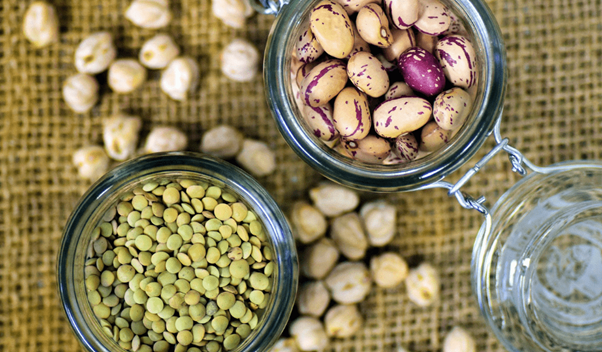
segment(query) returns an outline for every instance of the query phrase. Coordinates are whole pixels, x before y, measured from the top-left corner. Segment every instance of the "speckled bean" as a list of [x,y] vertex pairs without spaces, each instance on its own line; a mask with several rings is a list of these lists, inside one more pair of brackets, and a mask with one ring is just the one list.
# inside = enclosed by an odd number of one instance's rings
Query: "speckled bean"
[[332,141],[339,137],[339,134],[335,128],[334,125],[332,113],[333,110],[331,104],[326,104],[325,106],[317,107],[305,106],[303,114],[313,133],[316,137],[326,141]]
[[379,97],[385,94],[389,88],[389,80],[388,75],[383,65],[375,56],[370,53],[364,52],[359,52],[352,56],[348,61],[347,70],[348,75],[352,83],[361,91],[372,97]]
[[435,121],[431,121],[424,126],[421,133],[420,151],[431,152],[438,150],[446,144],[447,144],[452,135],[452,131],[447,131],[442,129]]
[[300,66],[296,74],[296,81],[299,87],[301,86],[304,78],[308,76],[312,69],[316,67],[316,66],[321,63],[325,61],[321,59],[319,59],[310,63]]
[[433,106],[433,116],[438,125],[445,130],[453,131],[458,129],[463,125],[471,110],[472,106],[472,100],[469,93],[458,87],[456,87],[441,93],[435,100]]
[[395,165],[404,164],[409,162],[408,160],[400,156],[394,151],[393,150],[385,160],[384,159],[382,165]]
[[404,30],[394,29],[391,32],[393,37],[393,41],[392,45],[387,48],[383,49],[383,54],[387,60],[392,61],[396,61],[402,53],[411,48],[416,46],[416,41],[413,29]]
[[384,9],[393,26],[399,29],[405,29],[409,28],[418,20],[420,7],[419,0],[384,0]]
[[435,53],[435,48],[437,44],[438,40],[438,36],[434,36],[426,34],[421,32],[417,32],[415,36],[416,40],[416,45],[424,49],[434,55]]
[[364,138],[369,134],[371,123],[371,116],[366,95],[358,90],[354,87],[349,87],[342,90],[335,100],[333,118],[334,123],[336,128],[339,132],[341,137],[350,140],[359,140]]
[[364,6],[370,3],[382,4],[382,0],[336,0],[346,11],[349,15],[350,15],[361,10]]
[[432,114],[432,108],[429,102],[423,98],[415,97],[405,97],[383,102],[374,112],[374,126],[377,133],[381,136],[387,138],[395,138],[400,135],[418,130],[428,122]]
[[370,44],[383,48],[389,47],[393,42],[393,37],[389,28],[389,22],[381,7],[376,4],[368,4],[359,11],[356,20],[356,26],[361,37]]
[[404,80],[413,90],[424,94],[428,96],[433,96],[442,92],[445,87],[445,75],[437,58],[427,51],[418,47],[414,47],[402,54],[399,58],[398,62],[399,68],[402,73]]
[[346,85],[348,78],[345,63],[339,60],[328,60],[316,66],[304,79],[301,86],[301,93],[306,104],[313,107],[322,106],[326,104],[340,92]]
[[458,35],[450,35],[439,40],[436,47],[436,55],[440,63],[447,78],[456,86],[467,89],[475,85],[477,77],[477,67],[475,50],[469,40],[465,37]]
[[354,54],[358,52],[371,52],[370,46],[369,45],[360,35],[356,27],[356,26],[352,21],[351,25],[352,24],[354,32],[354,47],[351,52],[347,58],[348,59]]
[[395,141],[395,145],[397,153],[399,156],[410,161],[415,160],[418,154],[419,148],[419,144],[417,140],[414,135],[410,134],[405,134],[397,137]]
[[395,99],[403,97],[410,97],[415,96],[415,94],[411,88],[404,82],[396,82],[392,84],[391,84],[389,89],[387,93],[385,95],[385,99],[386,101]]
[[391,146],[388,140],[375,135],[369,135],[366,137],[357,141],[348,141],[345,143],[345,147],[353,159],[368,163],[381,163],[388,157],[391,152]]
[[326,53],[336,58],[342,59],[349,55],[354,46],[354,37],[353,30],[349,16],[342,6],[329,0],[325,0],[317,4],[312,11],[310,21],[311,31]]
[[312,31],[308,27],[299,37],[296,47],[298,60],[304,63],[309,63],[314,61],[324,53],[324,50],[320,44],[315,37]]
[[419,19],[414,23],[414,27],[421,32],[431,35],[440,35],[449,29],[451,23],[451,19],[449,15],[449,9],[438,0],[420,0]]

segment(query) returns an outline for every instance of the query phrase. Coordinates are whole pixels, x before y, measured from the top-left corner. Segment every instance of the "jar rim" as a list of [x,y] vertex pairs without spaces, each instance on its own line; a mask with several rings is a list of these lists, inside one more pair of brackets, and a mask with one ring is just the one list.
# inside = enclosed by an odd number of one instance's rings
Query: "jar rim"
[[268,103],[281,134],[292,149],[307,163],[323,175],[336,182],[355,189],[384,192],[389,191],[408,191],[420,189],[442,179],[460,167],[476,153],[491,133],[502,112],[507,76],[505,51],[499,27],[489,8],[482,0],[443,0],[444,3],[453,5],[464,12],[479,42],[483,44],[482,61],[487,70],[482,77],[484,88],[481,96],[483,100],[474,123],[464,127],[465,132],[459,133],[455,140],[441,152],[403,166],[370,165],[346,158],[325,146],[308,133],[300,120],[296,118],[290,95],[289,73],[290,55],[283,55],[291,48],[293,31],[302,23],[305,16],[315,2],[319,1],[292,0],[280,12],[269,35],[264,62],[264,75],[266,94]]
[[293,309],[298,283],[298,264],[297,253],[291,230],[284,215],[271,195],[251,176],[232,164],[203,154],[187,152],[169,152],[152,154],[133,159],[114,168],[90,187],[77,204],[65,225],[57,260],[57,284],[63,309],[74,333],[82,345],[89,351],[110,351],[86,323],[86,319],[78,302],[82,299],[77,294],[76,285],[84,283],[74,281],[74,260],[82,230],[98,213],[110,196],[138,180],[156,175],[168,177],[168,173],[183,172],[217,182],[222,182],[248,204],[262,222],[272,242],[275,254],[274,259],[276,266],[271,302],[265,312],[266,316],[258,327],[256,339],[245,339],[237,351],[246,351],[267,350],[273,344],[284,329]]

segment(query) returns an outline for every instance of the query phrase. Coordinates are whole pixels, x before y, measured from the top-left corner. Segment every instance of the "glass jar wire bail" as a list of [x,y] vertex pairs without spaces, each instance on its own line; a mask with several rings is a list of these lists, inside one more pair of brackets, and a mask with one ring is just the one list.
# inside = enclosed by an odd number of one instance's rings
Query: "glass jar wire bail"
[[424,187],[424,189],[443,188],[448,190],[448,196],[455,197],[463,208],[476,210],[484,215],[489,215],[489,210],[484,204],[486,198],[482,196],[476,199],[469,195],[461,191],[461,188],[495,156],[502,151],[508,152],[512,167],[512,171],[517,173],[521,176],[527,176],[527,170],[525,166],[535,172],[540,173],[547,173],[553,170],[553,168],[545,168],[539,167],[530,162],[519,150],[509,145],[509,139],[501,136],[501,118],[499,118],[496,123],[493,131],[493,135],[497,145],[480,160],[462,177],[455,184],[441,180]]

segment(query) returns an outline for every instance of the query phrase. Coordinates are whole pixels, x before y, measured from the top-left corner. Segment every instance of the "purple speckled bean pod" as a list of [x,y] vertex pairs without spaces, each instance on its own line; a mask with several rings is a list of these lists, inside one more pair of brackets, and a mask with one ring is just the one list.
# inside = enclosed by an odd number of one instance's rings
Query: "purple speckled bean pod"
[[449,15],[449,9],[438,0],[420,0],[420,8],[418,20],[414,23],[414,27],[419,31],[426,34],[435,36],[440,35],[448,30],[451,23],[451,19]]
[[388,17],[393,26],[399,29],[408,29],[418,20],[419,16],[420,5],[418,0],[384,0],[383,6]]
[[335,128],[332,114],[333,110],[330,104],[326,104],[326,105],[319,107],[304,106],[303,114],[313,134],[318,138],[325,141],[332,141],[339,137],[338,131]]
[[389,78],[387,72],[379,59],[370,53],[366,52],[360,52],[353,55],[349,60],[347,66],[347,71],[349,78],[354,85],[361,91],[372,97],[379,97],[385,94],[389,88]]
[[362,8],[356,17],[356,26],[360,36],[368,43],[383,48],[389,47],[393,42],[393,37],[389,28],[389,22],[387,17],[380,6],[376,4],[369,4]]
[[438,95],[433,104],[433,116],[438,125],[445,130],[453,131],[458,129],[463,125],[471,111],[472,105],[472,100],[469,93],[458,87],[455,87]]
[[327,0],[320,2],[313,8],[310,19],[310,27],[315,37],[327,54],[336,58],[342,59],[348,56],[354,47],[354,35],[353,30],[349,16],[342,6],[337,3]]
[[437,44],[435,51],[437,57],[447,78],[456,86],[466,89],[468,89],[475,85],[477,78],[477,64],[475,51],[470,41],[465,37],[458,35],[451,35],[441,39]]
[[445,75],[438,60],[430,52],[418,47],[414,47],[405,52],[399,57],[398,64],[405,81],[413,90],[429,96],[433,96],[439,94],[445,87]]
[[418,130],[428,122],[432,115],[432,107],[428,101],[419,97],[405,97],[386,101],[376,108],[373,114],[374,126],[376,133],[381,136],[387,138],[396,138],[401,135]]
[[419,144],[417,140],[414,135],[410,134],[399,135],[395,140],[395,145],[398,155],[410,161],[415,160],[418,154],[419,150]]
[[369,135],[362,139],[355,141],[345,141],[344,145],[353,159],[368,163],[372,163],[376,164],[381,163],[391,154],[391,145],[388,140],[375,135]]
[[361,92],[354,87],[347,87],[341,91],[335,100],[334,106],[333,119],[334,124],[341,137],[348,140],[359,140],[365,138],[369,133],[371,126],[371,116],[367,98],[365,94]]
[[305,104],[314,107],[325,105],[341,91],[345,86],[348,80],[345,63],[339,60],[328,60],[314,67],[310,72],[303,80],[301,86],[301,93],[304,99]]
[[421,132],[420,151],[429,152],[433,152],[443,147],[448,143],[452,136],[452,131],[447,131],[440,128],[438,124],[434,121],[429,121],[423,128]]
[[297,54],[297,58],[302,62],[307,64],[312,62],[322,55],[324,52],[324,50],[313,34],[309,28],[300,35],[296,46]]
[[395,99],[403,97],[412,97],[416,95],[408,85],[404,82],[396,82],[391,84],[389,90],[385,95],[385,99],[386,101]]
[[383,49],[382,51],[386,59],[390,61],[396,61],[402,53],[411,48],[416,46],[416,41],[414,31],[411,29],[405,30],[393,29],[392,31],[393,41],[392,45],[387,48]]

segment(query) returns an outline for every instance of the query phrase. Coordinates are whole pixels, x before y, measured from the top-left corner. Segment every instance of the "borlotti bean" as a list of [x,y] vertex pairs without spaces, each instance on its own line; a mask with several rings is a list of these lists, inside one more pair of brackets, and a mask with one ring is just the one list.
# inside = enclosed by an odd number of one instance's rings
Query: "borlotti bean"
[[315,138],[345,157],[369,164],[396,165],[410,163],[442,148],[451,141],[470,117],[478,92],[477,81],[479,73],[477,56],[460,18],[438,0],[323,0],[312,9],[308,26],[300,32],[292,53],[291,76],[294,99],[308,131]]
[[375,56],[367,52],[360,52],[353,55],[349,60],[347,66],[347,72],[352,83],[361,91],[372,97],[379,97],[385,94],[389,88],[389,78],[384,66],[382,64]]
[[203,347],[205,351],[228,351],[236,349],[258,325],[263,311],[269,303],[274,271],[273,251],[262,225],[253,211],[239,201],[237,196],[227,190],[204,181],[155,179],[149,181],[122,195],[118,203],[107,211],[99,224],[92,232],[85,267],[85,287],[92,310],[105,334],[126,350],[147,351],[190,350]]
[[311,14],[310,23],[311,30],[326,53],[333,57],[341,59],[346,57],[350,53],[354,46],[354,34],[351,25],[351,21],[345,10],[338,4],[331,1],[327,0],[319,3],[313,10]]
[[361,9],[356,18],[356,27],[361,37],[370,44],[383,48],[389,47],[393,42],[393,37],[389,28],[389,22],[380,5],[371,3]]

